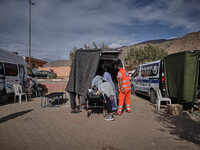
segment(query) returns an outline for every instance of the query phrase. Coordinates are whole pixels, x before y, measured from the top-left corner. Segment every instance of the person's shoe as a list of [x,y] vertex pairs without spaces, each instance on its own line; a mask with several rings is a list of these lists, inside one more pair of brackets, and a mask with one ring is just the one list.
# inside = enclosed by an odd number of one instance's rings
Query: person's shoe
[[114,115],[116,115],[120,116],[122,115],[117,112],[115,112]]
[[106,116],[105,121],[114,121],[115,119],[113,115],[111,115],[107,117]]
[[86,109],[87,105],[86,104],[82,104],[80,108],[81,109]]
[[76,110],[76,114],[77,113],[83,112],[80,110]]
[[130,110],[129,112],[126,108],[125,112],[130,113],[132,112]]
[[76,110],[72,110],[71,113],[77,113]]
[[83,107],[80,107],[80,109],[82,109],[83,110],[87,108]]

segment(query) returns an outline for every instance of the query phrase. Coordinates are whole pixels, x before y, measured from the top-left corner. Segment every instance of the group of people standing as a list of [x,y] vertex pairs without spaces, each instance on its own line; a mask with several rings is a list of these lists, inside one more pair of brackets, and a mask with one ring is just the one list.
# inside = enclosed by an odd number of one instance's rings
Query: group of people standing
[[[131,111],[130,95],[131,89],[131,83],[129,77],[129,75],[125,70],[120,60],[117,64],[118,74],[117,72],[118,90],[119,90],[117,93],[116,88],[114,82],[113,82],[111,74],[108,71],[106,67],[103,67],[104,72],[102,76],[96,75],[92,82],[92,87],[93,87],[97,88],[99,92],[101,92],[106,100],[106,103],[105,103],[107,110],[108,113],[106,119],[105,117],[105,121],[111,121],[115,120],[114,115],[121,115],[123,110],[124,100],[126,105],[126,110],[129,114]],[[71,93],[70,92],[71,110],[72,108],[71,113],[77,113],[81,111],[76,107],[76,105],[75,94]],[[83,101],[84,97],[80,96],[79,97],[80,100],[84,107]]]
[[[111,100],[112,107],[113,109],[111,110],[116,112],[112,113],[111,113],[104,119],[107,121],[111,121],[115,120],[113,114],[116,115],[121,115],[123,110],[124,101],[125,101],[126,109],[126,110],[129,114],[131,111],[130,92],[131,94],[131,84],[130,79],[128,74],[123,67],[121,61],[117,63],[117,67],[118,71],[117,75],[118,85],[119,94],[118,95],[118,107],[117,104],[117,97],[115,93],[114,98],[114,100]],[[105,72],[103,76],[107,81],[109,81],[113,88],[113,89],[115,92],[116,93],[115,87],[113,82],[112,79],[111,75],[107,72]],[[115,111],[116,109],[117,111]]]

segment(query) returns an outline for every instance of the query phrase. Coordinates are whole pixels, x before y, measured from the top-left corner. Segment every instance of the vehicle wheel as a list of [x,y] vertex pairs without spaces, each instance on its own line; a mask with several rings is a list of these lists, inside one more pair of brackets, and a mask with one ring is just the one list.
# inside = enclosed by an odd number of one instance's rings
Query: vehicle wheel
[[156,102],[157,97],[156,93],[152,88],[150,91],[150,101],[155,104]]

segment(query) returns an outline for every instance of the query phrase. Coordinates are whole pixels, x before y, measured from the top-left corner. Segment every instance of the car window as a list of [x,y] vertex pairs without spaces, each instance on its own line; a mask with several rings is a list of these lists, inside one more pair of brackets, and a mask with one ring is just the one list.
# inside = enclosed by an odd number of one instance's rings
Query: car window
[[137,77],[139,74],[140,67],[138,67],[135,71],[133,77]]
[[141,76],[144,77],[152,76],[156,76],[158,72],[158,68],[159,64],[157,62],[156,64],[152,64],[143,66],[141,68]]
[[5,75],[8,76],[17,76],[18,75],[18,71],[17,66],[16,64],[5,63],[4,66],[5,64]]

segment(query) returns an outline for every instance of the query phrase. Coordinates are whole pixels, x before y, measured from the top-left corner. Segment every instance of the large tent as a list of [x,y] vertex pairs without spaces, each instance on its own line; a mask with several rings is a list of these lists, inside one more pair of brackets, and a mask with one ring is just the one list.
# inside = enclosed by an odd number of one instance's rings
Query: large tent
[[182,52],[169,55],[163,58],[165,75],[165,80],[167,95],[170,97],[178,99],[179,101],[188,102],[193,102],[197,101],[197,89],[199,77],[199,61],[200,51],[184,51],[186,52]]

